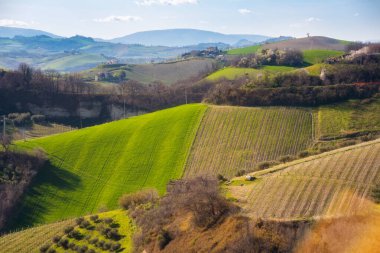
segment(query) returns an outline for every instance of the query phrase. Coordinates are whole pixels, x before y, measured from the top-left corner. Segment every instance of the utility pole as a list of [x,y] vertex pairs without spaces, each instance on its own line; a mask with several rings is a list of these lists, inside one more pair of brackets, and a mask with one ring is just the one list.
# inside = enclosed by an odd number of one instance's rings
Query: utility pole
[[3,135],[5,138],[6,132],[6,123],[5,118],[6,120],[5,115],[3,115]]
[[187,94],[187,90],[185,88],[185,101],[187,105],[188,103]]

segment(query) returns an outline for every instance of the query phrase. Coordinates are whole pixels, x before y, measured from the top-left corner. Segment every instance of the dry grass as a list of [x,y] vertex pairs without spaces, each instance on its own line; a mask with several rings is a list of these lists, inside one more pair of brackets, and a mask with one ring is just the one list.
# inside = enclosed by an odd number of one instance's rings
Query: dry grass
[[247,214],[252,217],[283,219],[307,218],[324,216],[354,215],[366,208],[366,200],[371,193],[372,187],[380,182],[380,140],[370,142],[322,154],[314,157],[310,157],[300,161],[296,161],[254,174],[258,179],[256,183],[244,186],[229,186],[231,196],[238,199],[240,204],[244,207]]

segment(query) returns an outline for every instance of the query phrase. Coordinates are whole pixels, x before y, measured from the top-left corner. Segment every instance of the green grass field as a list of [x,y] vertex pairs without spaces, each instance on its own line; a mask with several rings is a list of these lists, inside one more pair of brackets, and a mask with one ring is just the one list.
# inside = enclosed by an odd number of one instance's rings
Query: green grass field
[[225,78],[229,80],[232,80],[246,76],[250,78],[253,78],[257,76],[257,74],[261,73],[261,71],[257,69],[249,68],[248,68],[227,67],[213,73],[206,77],[207,80],[214,81],[218,80],[222,78]]
[[261,45],[254,45],[256,46],[252,46],[241,48],[232,49],[227,51],[227,54],[232,55],[242,55],[253,54],[260,50],[261,49]]
[[[64,236],[64,229],[68,226],[75,226],[75,222],[74,219],[67,220],[45,225],[39,226],[8,234],[0,237],[0,252],[15,253],[40,253],[40,247],[47,244],[53,244],[52,240],[54,236]],[[100,219],[108,218],[112,218],[114,222],[119,224],[118,230],[120,234],[124,236],[118,243],[120,243],[123,250],[117,252],[126,252],[124,253],[132,252],[132,237],[135,227],[131,220],[127,215],[125,211],[117,210],[98,214]],[[91,236],[92,238],[96,237],[100,240],[106,241],[106,238],[95,231],[87,230],[75,227],[83,234]],[[108,251],[99,250],[99,248],[96,248],[85,240],[78,241],[73,238],[68,241],[73,242],[77,245],[85,245],[96,250],[99,252],[110,252]],[[55,246],[51,246],[58,252],[68,252],[63,249]],[[87,221],[88,217],[86,217]]]
[[46,151],[51,164],[40,171],[33,185],[27,193],[22,202],[21,212],[13,227],[40,224],[96,212],[101,208],[116,208],[118,199],[123,193],[132,192],[149,187],[153,187],[163,193],[169,180],[182,177],[185,162],[206,106],[201,104],[192,104],[173,108],[157,112],[71,132],[18,143],[19,147],[28,148],[41,147]]
[[219,174],[230,178],[236,174],[239,170],[253,171],[258,162],[275,160],[283,155],[295,155],[300,151],[306,149],[312,142],[312,113],[306,109],[297,109],[281,107],[257,107],[253,108],[243,107],[221,106],[211,106],[207,111],[200,126],[186,166],[185,175],[189,177],[203,174],[215,176]]
[[318,137],[332,137],[354,132],[371,131],[380,131],[380,99],[378,98],[366,103],[361,103],[360,100],[351,100],[343,103],[323,106],[320,107],[318,111],[318,119],[316,128]]
[[[367,210],[371,193],[372,186],[380,183],[380,140],[375,140],[321,154],[298,160],[266,170],[251,174],[257,178],[253,183],[241,186],[233,183],[226,187],[230,190],[228,196],[236,199],[238,204],[242,206],[246,215],[257,218],[282,219],[305,219],[317,217],[361,214]],[[237,178],[238,182],[243,178]]]
[[330,57],[335,57],[343,55],[344,53],[343,51],[331,50],[305,50],[303,51],[304,57],[304,62],[306,62],[308,64],[314,64],[321,63],[325,60]]
[[274,73],[278,73],[292,71],[297,69],[298,68],[287,66],[273,66],[265,65],[267,66],[263,66],[259,69],[264,70]]

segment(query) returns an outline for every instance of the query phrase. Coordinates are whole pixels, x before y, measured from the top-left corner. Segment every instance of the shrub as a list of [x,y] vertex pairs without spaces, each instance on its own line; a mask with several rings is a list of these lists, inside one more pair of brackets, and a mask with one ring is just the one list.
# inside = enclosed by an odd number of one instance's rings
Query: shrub
[[73,226],[67,226],[66,228],[65,226],[64,233],[66,234],[68,234],[75,229],[74,228]]
[[84,253],[87,252],[88,248],[86,245],[82,245],[79,249],[79,251],[80,253]]
[[122,208],[127,209],[128,209],[135,206],[151,202],[156,202],[159,198],[159,196],[156,190],[152,189],[147,189],[135,193],[125,194],[119,199],[119,204]]
[[93,249],[89,249],[88,252],[89,253],[95,253],[97,252]]
[[272,166],[279,164],[278,162],[274,161],[263,161],[265,162],[261,162],[257,164],[257,168],[260,170],[266,169]]
[[296,159],[296,157],[290,155],[286,155],[284,156],[280,156],[280,158],[278,160],[283,163],[289,162]]
[[339,142],[339,147],[344,147],[354,145],[356,144],[356,141],[354,140],[348,140],[344,141],[340,143]]
[[104,223],[109,224],[110,224],[114,221],[113,220],[112,218],[106,218],[105,220],[104,218]]
[[310,155],[309,151],[302,151],[298,153],[298,157],[300,158],[304,158]]
[[50,244],[46,244],[40,247],[40,252],[43,253],[47,252],[51,245]]
[[52,240],[53,240],[54,243],[58,243],[62,237],[58,235],[54,236]]
[[105,243],[103,240],[101,240],[97,242],[96,245],[97,247],[102,248]]
[[108,234],[106,234],[109,239],[118,240],[120,239],[120,236],[117,229],[111,229],[111,230],[106,233]]
[[90,220],[94,222],[97,222],[99,218],[99,216],[97,215],[92,215],[91,217],[90,215]]
[[49,253],[56,253],[56,250],[52,248],[51,248],[46,252]]
[[105,250],[109,250],[111,248],[112,244],[110,242],[106,242],[105,244],[104,242],[103,249]]
[[83,237],[83,236],[78,230],[75,230],[71,231],[68,235],[69,238],[73,238],[77,240],[81,240]]
[[78,217],[80,218],[76,218],[75,221],[77,225],[80,225],[85,219],[82,217]]
[[83,220],[79,225],[80,228],[86,228],[86,229],[90,227],[91,225],[91,223],[89,221],[85,220]]
[[69,241],[67,238],[63,238],[56,244],[59,246],[63,247],[64,249],[68,249]]
[[246,171],[244,170],[240,170],[234,175],[238,177],[245,175],[246,173]]
[[95,237],[89,240],[90,245],[91,244],[95,244],[94,245],[98,242],[98,238]]
[[70,249],[75,250],[76,244],[74,242],[70,242],[68,245],[68,246]]
[[218,181],[222,181],[223,182],[227,181],[227,177],[226,179],[223,175],[219,174],[217,176]]
[[159,234],[157,238],[159,247],[160,250],[164,249],[170,242],[172,239],[170,235],[166,230],[162,230]]
[[112,244],[111,249],[113,251],[117,251],[121,248],[121,244],[119,243],[114,243],[116,244]]

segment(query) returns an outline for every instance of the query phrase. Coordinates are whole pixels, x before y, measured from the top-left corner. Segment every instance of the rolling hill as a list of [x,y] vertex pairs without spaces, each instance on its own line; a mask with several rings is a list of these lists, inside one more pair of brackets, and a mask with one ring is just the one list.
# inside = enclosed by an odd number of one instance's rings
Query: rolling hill
[[54,38],[59,38],[60,36],[47,32],[39,30],[33,29],[20,28],[12,27],[0,26],[0,37],[7,38],[12,38],[16,36],[32,37],[42,35],[48,36]]
[[212,59],[204,59],[201,58],[197,59],[191,59],[166,63],[148,64],[133,65],[129,64],[107,65],[100,65],[95,68],[88,70],[82,72],[85,78],[93,80],[98,73],[107,73],[111,75],[116,75],[122,71],[124,71],[127,79],[137,81],[146,84],[156,81],[160,81],[166,84],[170,85],[176,82],[198,76],[212,71],[216,62]]
[[163,193],[169,180],[182,177],[185,162],[199,124],[206,106],[198,104],[177,107],[128,119],[70,132],[18,143],[19,147],[27,148],[42,147],[49,157],[50,163],[47,167],[41,170],[32,186],[23,199],[19,217],[15,219],[14,227],[36,225],[96,212],[101,208],[116,208],[118,199],[123,193],[136,191],[145,188],[153,187]]
[[[97,126],[17,143],[18,147],[26,149],[40,147],[46,150],[50,164],[40,171],[34,183],[23,199],[20,212],[11,228],[21,227],[50,222],[96,212],[101,208],[115,208],[119,197],[125,192],[133,192],[148,187],[153,187],[163,193],[170,179],[203,175],[215,176],[220,174],[231,179],[238,171],[255,171],[259,162],[276,160],[285,155],[296,155],[301,151],[307,150],[320,142],[330,144],[323,137],[339,138],[339,134],[353,131],[364,132],[378,130],[378,100],[373,100],[358,106],[359,101],[352,101],[335,106],[343,113],[340,121],[335,111],[327,106],[318,108],[254,107],[208,106],[201,104],[186,105]],[[345,124],[347,107],[350,107],[349,120],[353,122],[353,126]],[[337,119],[333,124],[339,131],[329,129],[333,118]]]
[[140,44],[148,46],[162,46],[179,47],[183,46],[196,45],[202,43],[223,43],[231,45],[235,44],[242,40],[247,40],[252,43],[262,42],[270,38],[262,35],[246,35],[234,34],[228,35],[215,32],[206,31],[202,30],[190,29],[169,29],[165,30],[159,30],[139,32],[122,37],[109,40],[114,43],[133,44]]
[[380,139],[340,149],[288,163],[284,165],[280,165],[271,169],[251,174],[258,179],[250,183],[238,180],[229,187],[231,197],[236,198],[238,202],[244,209],[244,213],[252,217],[259,217],[265,219],[301,219],[358,214],[366,211],[373,186],[380,183]]

